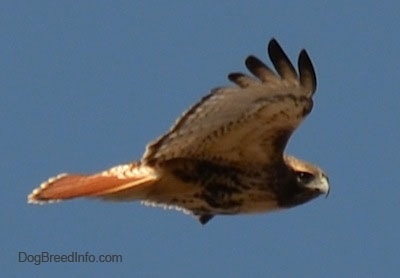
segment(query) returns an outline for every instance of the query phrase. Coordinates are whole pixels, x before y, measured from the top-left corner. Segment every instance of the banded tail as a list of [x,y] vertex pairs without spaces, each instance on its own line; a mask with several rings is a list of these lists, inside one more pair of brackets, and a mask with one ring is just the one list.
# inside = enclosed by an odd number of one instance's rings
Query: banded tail
[[148,194],[152,184],[157,180],[157,176],[153,169],[149,167],[136,164],[127,164],[114,167],[108,170],[91,175],[61,174],[48,180],[32,191],[28,198],[29,203],[41,204],[81,197],[85,197],[100,198],[114,200],[135,200],[145,198]]

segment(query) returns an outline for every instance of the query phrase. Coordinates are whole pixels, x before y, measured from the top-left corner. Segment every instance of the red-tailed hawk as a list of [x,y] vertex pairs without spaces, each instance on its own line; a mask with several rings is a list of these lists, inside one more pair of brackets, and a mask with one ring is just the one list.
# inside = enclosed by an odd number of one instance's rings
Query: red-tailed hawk
[[197,216],[203,225],[216,215],[231,215],[245,213],[258,213],[296,206],[309,201],[322,194],[328,194],[329,190],[328,178],[320,168],[291,156],[284,154],[284,150],[290,136],[312,109],[313,104],[312,97],[316,88],[316,77],[311,61],[305,50],[300,51],[298,62],[298,74],[276,40],[272,39],[268,46],[268,54],[276,70],[276,73],[254,56],[249,56],[245,62],[248,69],[256,78],[240,73],[231,73],[227,77],[239,87],[222,87],[213,90],[198,103],[193,106],[177,120],[168,133],[148,145],[141,161],[120,165],[92,175],[62,174],[50,179],[42,184],[28,196],[28,203],[44,203],[81,197],[97,198],[116,201],[130,201],[141,200],[148,204],[177,208]]

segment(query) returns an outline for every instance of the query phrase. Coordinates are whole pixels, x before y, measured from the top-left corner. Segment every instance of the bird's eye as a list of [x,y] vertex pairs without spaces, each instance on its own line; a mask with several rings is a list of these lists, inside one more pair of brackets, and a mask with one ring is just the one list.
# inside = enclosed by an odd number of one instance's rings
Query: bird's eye
[[308,172],[297,172],[297,177],[299,181],[299,182],[306,183],[310,182],[314,177],[314,175]]

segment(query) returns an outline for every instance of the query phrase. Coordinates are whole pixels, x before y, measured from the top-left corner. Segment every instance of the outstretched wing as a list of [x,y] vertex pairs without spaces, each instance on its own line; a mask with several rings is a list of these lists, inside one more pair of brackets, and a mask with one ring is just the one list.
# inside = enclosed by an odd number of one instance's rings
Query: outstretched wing
[[169,132],[148,146],[142,159],[143,163],[152,164],[176,158],[190,158],[242,164],[261,163],[267,164],[281,161],[284,149],[291,134],[299,125],[303,119],[312,109],[312,96],[316,88],[316,77],[311,61],[305,50],[300,51],[298,62],[299,75],[276,40],[272,39],[268,46],[268,53],[277,73],[273,71],[261,61],[252,55],[246,59],[246,65],[249,70],[257,79],[241,73],[232,73],[227,77],[240,87],[226,87],[214,89],[211,93],[188,110],[174,125]]

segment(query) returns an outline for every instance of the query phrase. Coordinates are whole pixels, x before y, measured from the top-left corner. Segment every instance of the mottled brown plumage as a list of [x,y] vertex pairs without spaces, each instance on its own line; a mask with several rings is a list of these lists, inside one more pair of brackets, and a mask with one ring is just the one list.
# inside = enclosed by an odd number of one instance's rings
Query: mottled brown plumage
[[188,110],[174,125],[169,132],[147,146],[145,154],[139,162],[117,166],[94,175],[74,175],[66,174],[50,179],[32,192],[28,197],[29,203],[42,203],[79,197],[90,197],[118,201],[141,200],[151,205],[177,208],[196,215],[203,224],[210,220],[214,215],[225,214],[256,213],[291,207],[301,204],[329,191],[328,179],[321,169],[308,163],[284,154],[284,149],[292,133],[311,110],[313,105],[312,98],[316,88],[315,73],[311,62],[305,50],[301,50],[298,61],[299,75],[288,58],[274,38],[268,45],[268,52],[277,74],[256,57],[250,55],[246,60],[246,66],[256,78],[240,73],[230,73],[227,78],[239,86],[217,88]]

